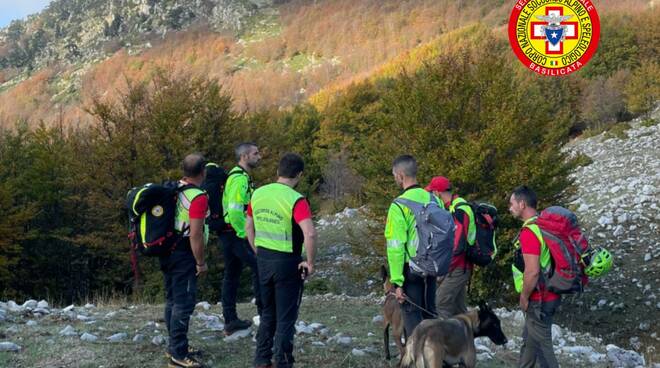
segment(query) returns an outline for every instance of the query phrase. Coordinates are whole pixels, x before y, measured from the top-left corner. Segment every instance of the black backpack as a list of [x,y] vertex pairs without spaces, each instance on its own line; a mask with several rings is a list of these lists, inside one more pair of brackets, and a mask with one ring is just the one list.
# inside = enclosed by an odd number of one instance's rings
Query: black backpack
[[206,176],[201,188],[207,192],[208,198],[208,202],[210,213],[206,220],[209,230],[216,232],[225,228],[226,224],[224,218],[224,212],[222,204],[222,196],[228,176],[227,172],[223,168],[216,164],[211,162],[206,164]]
[[135,187],[128,191],[126,201],[126,206],[128,210],[129,226],[129,236],[132,246],[145,256],[162,256],[171,253],[183,236],[175,231],[175,219],[178,193],[192,186],[192,185],[179,186],[177,181],[168,181],[161,184],[149,183],[139,187]]
[[472,202],[465,202],[457,205],[456,208],[459,209],[463,206],[470,206],[475,218],[476,231],[475,244],[472,246],[468,245],[465,250],[468,261],[479,266],[486,266],[492,262],[497,252],[497,248],[495,236],[498,223],[498,212],[496,207],[488,203]]

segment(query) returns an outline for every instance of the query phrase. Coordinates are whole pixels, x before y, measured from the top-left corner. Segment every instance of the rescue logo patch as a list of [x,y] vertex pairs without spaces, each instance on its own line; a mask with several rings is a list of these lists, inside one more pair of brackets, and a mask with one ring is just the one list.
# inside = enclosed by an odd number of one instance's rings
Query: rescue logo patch
[[152,215],[156,217],[159,217],[163,215],[164,211],[163,207],[159,205],[155,206],[154,206],[151,211]]
[[549,76],[564,76],[576,71],[583,67],[595,53],[598,43],[600,31],[600,24],[598,14],[591,0],[517,0],[510,17],[508,27],[509,39],[512,49],[520,61],[528,68],[539,74]]

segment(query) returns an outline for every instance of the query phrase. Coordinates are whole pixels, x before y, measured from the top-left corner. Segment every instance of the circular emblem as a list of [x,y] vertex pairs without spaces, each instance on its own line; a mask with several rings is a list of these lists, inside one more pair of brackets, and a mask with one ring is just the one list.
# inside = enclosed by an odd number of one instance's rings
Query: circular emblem
[[508,29],[510,43],[519,60],[528,68],[539,74],[549,76],[564,76],[582,68],[594,54],[597,48],[600,30],[600,24],[598,14],[591,0],[518,0],[514,7],[509,20]]
[[154,206],[151,211],[152,215],[156,217],[159,217],[163,215],[164,211],[163,207],[159,205],[155,206]]

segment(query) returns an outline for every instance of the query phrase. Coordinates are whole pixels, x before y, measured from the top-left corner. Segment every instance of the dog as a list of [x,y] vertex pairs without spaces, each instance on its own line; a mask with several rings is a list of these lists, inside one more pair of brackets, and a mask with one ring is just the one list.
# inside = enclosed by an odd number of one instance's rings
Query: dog
[[457,315],[448,319],[428,319],[421,322],[415,329],[406,343],[405,352],[400,367],[405,368],[440,368],[459,364],[467,368],[473,368],[476,364],[476,349],[474,343],[474,337],[487,336],[497,345],[503,345],[507,343],[507,339],[502,331],[499,319],[487,304],[481,302],[478,310],[473,310],[466,313]]
[[382,277],[384,290],[386,294],[386,298],[384,303],[382,312],[384,319],[384,329],[383,333],[384,337],[384,343],[385,357],[388,361],[391,359],[389,347],[389,328],[392,327],[392,335],[398,348],[400,353],[399,355],[400,359],[404,354],[404,346],[401,339],[403,334],[403,323],[400,303],[397,300],[395,296],[391,291],[392,289],[392,285],[389,280],[388,272],[385,266],[381,266],[381,275]]

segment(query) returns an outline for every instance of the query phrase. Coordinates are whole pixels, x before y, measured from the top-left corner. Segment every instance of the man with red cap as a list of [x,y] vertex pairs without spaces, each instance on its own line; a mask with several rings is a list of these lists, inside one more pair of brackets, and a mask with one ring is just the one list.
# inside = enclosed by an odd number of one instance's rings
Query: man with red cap
[[467,201],[452,192],[451,182],[445,177],[436,175],[425,189],[441,199],[445,207],[453,215],[456,226],[454,246],[454,252],[448,274],[438,279],[438,285],[436,291],[436,307],[439,318],[449,318],[455,315],[468,312],[465,304],[466,292],[466,286],[470,278],[474,265],[466,259],[466,247],[475,245],[476,232],[475,216]]

